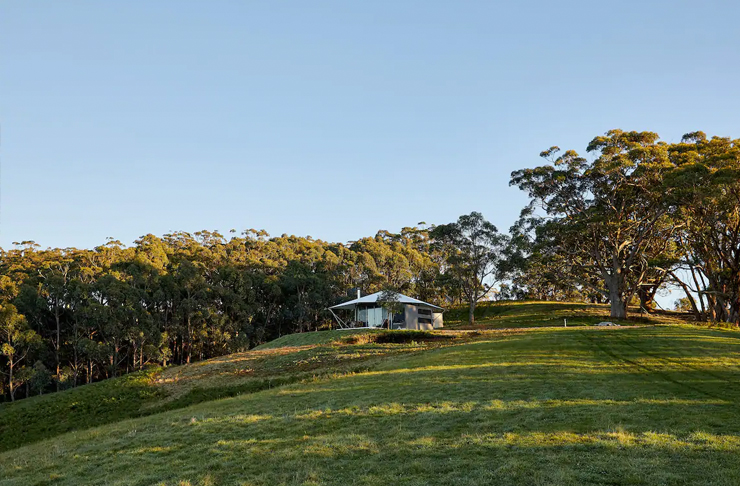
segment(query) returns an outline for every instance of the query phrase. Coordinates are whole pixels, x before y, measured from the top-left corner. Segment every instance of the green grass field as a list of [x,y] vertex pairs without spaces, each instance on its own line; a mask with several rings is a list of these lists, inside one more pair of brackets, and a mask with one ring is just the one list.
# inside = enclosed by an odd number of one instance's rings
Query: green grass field
[[[368,370],[381,360],[396,354],[415,352],[459,341],[460,339],[431,340],[424,333],[352,332],[328,331],[287,336],[256,350],[226,356],[184,366],[176,366],[165,369],[155,368],[53,394],[21,400],[15,403],[0,404],[0,452],[72,431],[77,431],[125,419],[149,415],[223,398],[252,393],[288,384]],[[404,337],[403,342],[374,342],[388,336],[395,338]]]
[[[652,325],[620,328],[564,327],[522,328],[458,334],[452,339],[393,343],[374,343],[371,338],[330,338],[321,333],[284,339],[283,345],[183,367],[151,371],[137,386],[146,393],[136,411],[155,408],[148,416],[134,418],[123,413],[116,422],[107,411],[108,424],[59,435],[0,453],[0,484],[253,485],[384,484],[623,485],[740,485],[740,333],[687,325]],[[224,400],[207,391],[238,387],[250,381],[290,376],[295,379],[268,389],[255,388]],[[19,404],[33,411],[56,395],[50,395],[0,408],[0,421]],[[1,438],[17,433],[6,419]],[[521,305],[520,315],[536,315],[538,309]],[[65,394],[83,402],[80,389]],[[198,389],[202,400],[183,400]],[[179,402],[175,409],[166,411],[166,404]],[[37,414],[42,424],[50,421]]]
[[555,327],[564,326],[567,320],[567,326],[591,326],[602,321],[612,321],[623,325],[646,324],[678,324],[686,322],[688,316],[682,313],[665,311],[651,315],[641,314],[637,308],[630,308],[629,320],[618,321],[609,318],[608,306],[598,304],[525,301],[506,301],[502,302],[481,302],[476,308],[475,317],[477,322],[471,327],[468,322],[468,309],[464,306],[450,309],[444,313],[445,328],[452,329],[491,329],[554,326]]

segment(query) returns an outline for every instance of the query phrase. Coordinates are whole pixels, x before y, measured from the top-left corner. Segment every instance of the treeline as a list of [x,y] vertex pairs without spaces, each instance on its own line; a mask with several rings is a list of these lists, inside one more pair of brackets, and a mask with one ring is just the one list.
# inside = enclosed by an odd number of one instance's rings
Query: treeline
[[114,240],[93,249],[41,249],[31,241],[15,245],[14,249],[0,253],[0,347],[0,368],[5,378],[0,385],[0,395],[8,399],[72,387],[142,368],[148,364],[181,364],[247,349],[286,333],[309,331],[331,326],[331,315],[324,309],[348,297],[350,289],[360,288],[367,293],[390,287],[436,303],[459,300],[461,293],[452,280],[440,278],[441,251],[433,249],[428,229],[406,228],[398,234],[386,232],[345,245],[292,236],[271,237],[255,230],[227,238],[216,232],[176,233],[158,237],[147,234],[129,248]]
[[648,313],[656,309],[656,296],[670,285],[684,290],[681,306],[700,320],[740,324],[740,140],[689,133],[678,143],[662,142],[656,133],[612,131],[593,139],[587,147],[590,159],[554,146],[541,153],[545,164],[513,172],[509,183],[528,193],[530,201],[506,236],[477,211],[444,225],[405,228],[398,234],[385,231],[346,245],[293,236],[272,237],[255,229],[227,238],[217,232],[177,233],[160,236],[146,235],[129,248],[114,240],[93,249],[41,249],[31,241],[0,253],[0,398],[4,400],[72,387],[156,364],[180,364],[243,350],[284,334],[328,328],[333,324],[326,308],[349,297],[357,287],[367,293],[389,288],[443,306],[467,303],[472,324],[476,303],[483,299],[583,300],[610,304],[612,318],[626,318],[629,303]]

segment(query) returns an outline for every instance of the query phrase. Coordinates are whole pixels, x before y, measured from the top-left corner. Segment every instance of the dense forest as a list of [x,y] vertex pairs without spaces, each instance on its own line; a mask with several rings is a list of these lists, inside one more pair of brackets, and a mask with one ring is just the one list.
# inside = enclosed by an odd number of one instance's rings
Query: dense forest
[[397,235],[386,232],[345,245],[292,236],[270,237],[265,232],[251,230],[228,239],[216,232],[177,233],[160,236],[146,235],[127,248],[114,239],[89,251],[72,248],[42,250],[30,241],[2,253],[2,286],[3,312],[0,328],[6,377],[2,391],[10,397],[23,384],[23,395],[74,386],[142,368],[148,364],[180,364],[245,349],[287,333],[310,331],[331,325],[331,315],[324,309],[347,297],[351,289],[358,288],[368,292],[391,286],[435,302],[459,294],[451,285],[438,279],[439,253],[431,250],[427,231],[409,227]]
[[554,147],[542,152],[544,165],[513,172],[510,183],[526,192],[531,198],[507,236],[476,212],[460,217],[456,222],[435,226],[417,225],[344,244],[293,236],[271,237],[263,231],[250,230],[227,237],[212,231],[143,236],[128,247],[113,239],[93,249],[42,249],[30,240],[0,251],[0,396],[4,401],[72,387],[155,365],[187,363],[250,348],[283,334],[329,328],[333,323],[326,309],[360,289],[366,293],[390,288],[444,306],[467,304],[473,322],[475,304],[483,299],[579,300],[610,303],[612,318],[625,318],[630,302],[652,313],[657,293],[669,285],[684,290],[679,306],[700,320],[740,323],[740,141],[691,132],[678,143],[661,142],[656,133],[612,131],[592,140],[587,149],[591,159]]

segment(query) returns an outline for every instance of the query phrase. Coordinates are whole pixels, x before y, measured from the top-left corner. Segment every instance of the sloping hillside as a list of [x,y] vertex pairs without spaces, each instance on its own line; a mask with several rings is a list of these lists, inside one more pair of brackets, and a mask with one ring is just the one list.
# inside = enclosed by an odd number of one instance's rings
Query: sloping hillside
[[[734,465],[740,454],[740,420],[735,412],[740,396],[740,336],[736,332],[704,329],[686,325],[603,328],[585,327],[604,318],[599,307],[544,303],[482,305],[480,322],[491,330],[422,333],[330,331],[287,336],[254,350],[186,366],[152,370],[63,392],[0,406],[0,453],[0,484],[390,484],[476,484],[500,481],[509,484],[695,484],[740,484],[740,473]],[[551,327],[564,317],[577,327]],[[663,316],[652,323],[675,322],[675,316]]]
[[400,353],[414,352],[458,341],[462,338],[440,338],[417,332],[391,334],[392,339],[382,339],[387,333],[373,333],[363,336],[353,332],[328,331],[287,336],[260,349],[230,355],[188,365],[151,369],[57,393],[21,400],[15,403],[0,404],[0,452],[71,431],[83,430],[95,426],[180,408],[198,403],[255,392],[291,383],[366,370],[382,359]]
[[[388,357],[398,353],[417,352],[425,349],[476,339],[475,335],[454,330],[471,328],[464,321],[468,316],[465,308],[452,308],[446,313],[447,329],[433,339],[418,333],[392,333],[393,339],[378,339],[389,334],[376,331],[327,331],[288,335],[245,353],[239,353],[194,364],[164,369],[156,368],[54,394],[50,394],[10,404],[0,404],[0,452],[71,431],[76,431],[125,419],[149,415],[226,397],[230,397],[324,376],[366,370]],[[590,325],[606,318],[609,309],[605,306],[571,303],[532,302],[481,303],[476,312],[478,331],[505,328],[560,326],[566,318],[570,326]],[[680,322],[671,316],[658,316],[642,322],[659,323]]]
[[553,328],[490,332],[477,337],[478,341],[387,358],[369,371],[314,380],[99,427],[0,454],[1,484],[157,484],[161,485],[286,484],[538,484],[566,485],[589,484],[740,484],[740,419],[736,413],[740,394],[740,336],[735,332],[702,329],[686,326],[622,328]]

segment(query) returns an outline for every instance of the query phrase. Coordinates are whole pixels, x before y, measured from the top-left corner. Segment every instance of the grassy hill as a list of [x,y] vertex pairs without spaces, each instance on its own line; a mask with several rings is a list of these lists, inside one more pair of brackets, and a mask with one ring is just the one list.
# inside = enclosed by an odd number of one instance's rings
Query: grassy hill
[[460,339],[431,339],[427,332],[391,333],[398,342],[383,342],[387,332],[370,332],[362,338],[355,332],[326,331],[287,336],[258,349],[182,366],[176,366],[165,369],[154,367],[147,370],[65,391],[0,405],[0,452],[65,433],[114,422],[127,418],[146,416],[203,402],[255,392],[297,382],[367,370],[381,359],[400,353],[416,352]]
[[[125,404],[118,409],[112,404],[91,429],[81,424],[46,435],[53,438],[0,453],[0,484],[270,485],[275,484],[553,484],[557,485],[740,484],[740,418],[736,412],[740,396],[740,333],[682,325],[609,328],[580,327],[531,327],[542,309],[530,304],[495,313],[496,324],[519,320],[522,328],[458,333],[444,338],[420,332],[390,344],[385,333],[362,334],[322,333],[288,336],[261,349],[188,366],[157,370],[0,407],[0,438],[6,449],[41,438],[8,440],[21,434],[8,417],[24,418],[32,425],[68,421],[78,408],[95,402]],[[554,307],[539,317],[541,324],[554,323],[553,311],[575,317],[572,306]],[[139,391],[113,401],[107,394],[114,388]]]
[[449,309],[444,315],[445,327],[449,329],[488,329],[557,326],[573,326],[591,326],[605,320],[625,325],[644,324],[673,324],[684,323],[689,318],[686,314],[668,311],[663,311],[650,315],[640,313],[638,308],[630,308],[629,320],[610,320],[608,306],[601,304],[513,301],[504,302],[481,302],[476,308],[475,317],[477,322],[471,327],[468,322],[468,307],[460,307]]

